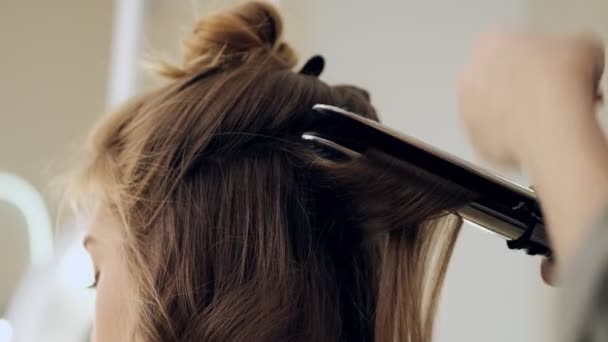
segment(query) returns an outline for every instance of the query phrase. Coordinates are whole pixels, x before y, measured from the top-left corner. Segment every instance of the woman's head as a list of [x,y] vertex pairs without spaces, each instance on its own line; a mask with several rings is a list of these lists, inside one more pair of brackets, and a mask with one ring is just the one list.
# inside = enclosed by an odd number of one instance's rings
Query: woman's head
[[99,123],[91,138],[90,158],[75,183],[82,198],[94,196],[97,205],[88,244],[99,275],[96,332],[99,341],[126,339],[157,341],[361,341],[406,339],[428,340],[435,300],[458,224],[437,227],[436,216],[458,205],[465,195],[439,196],[446,187],[415,176],[399,185],[388,175],[397,168],[378,154],[376,161],[332,161],[300,140],[299,130],[310,121],[309,109],[315,104],[324,103],[346,108],[376,120],[367,92],[351,86],[330,87],[314,76],[294,72],[296,54],[281,40],[282,22],[276,10],[269,4],[253,2],[201,19],[186,42],[182,66],[160,65],[159,71],[171,81],[160,89],[138,96]]

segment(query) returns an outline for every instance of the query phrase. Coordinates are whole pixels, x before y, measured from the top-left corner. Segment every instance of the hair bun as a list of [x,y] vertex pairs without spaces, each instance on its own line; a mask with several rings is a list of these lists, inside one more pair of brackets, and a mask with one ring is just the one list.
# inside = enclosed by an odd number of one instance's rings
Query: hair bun
[[281,67],[292,69],[297,63],[297,58],[293,50],[285,43],[281,41],[283,26],[281,17],[277,9],[269,3],[253,1],[245,3],[229,10],[216,13],[198,20],[191,35],[183,43],[183,62],[181,66],[171,66],[165,65],[160,68],[161,74],[173,78],[177,78],[198,73],[212,68],[237,66],[250,61],[260,61],[270,59],[274,61]]

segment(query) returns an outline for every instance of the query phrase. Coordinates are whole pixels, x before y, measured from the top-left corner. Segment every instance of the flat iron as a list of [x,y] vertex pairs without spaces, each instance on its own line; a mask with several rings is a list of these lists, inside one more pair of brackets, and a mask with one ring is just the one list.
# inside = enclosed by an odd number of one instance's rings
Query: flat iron
[[364,158],[369,151],[376,150],[446,180],[463,186],[474,193],[476,199],[457,210],[457,214],[464,220],[477,227],[496,234],[506,239],[508,248],[525,250],[529,255],[542,255],[550,257],[552,253],[550,244],[544,228],[543,216],[533,191],[487,171],[476,167],[461,159],[446,153],[413,138],[397,132],[377,122],[340,108],[322,104],[313,106],[313,124],[302,133],[302,139],[311,143],[318,144],[352,158]]

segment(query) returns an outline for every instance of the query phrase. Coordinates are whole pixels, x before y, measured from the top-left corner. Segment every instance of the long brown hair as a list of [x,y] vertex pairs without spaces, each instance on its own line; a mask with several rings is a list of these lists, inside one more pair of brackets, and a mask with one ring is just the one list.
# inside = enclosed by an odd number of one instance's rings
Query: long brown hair
[[315,76],[293,72],[297,59],[291,48],[281,40],[282,22],[277,10],[267,3],[252,2],[198,20],[191,37],[185,40],[183,65],[160,64],[158,70],[171,81],[157,90],[138,96],[99,123],[92,135],[88,152],[90,157],[74,183],[81,195],[99,191],[104,204],[124,222],[129,267],[137,285],[139,308],[132,339],[147,341],[399,341],[430,342],[439,291],[461,221],[448,213],[466,200],[466,192],[435,180],[429,175],[416,171],[408,178],[397,180],[403,168],[379,153],[357,160],[333,160],[300,140],[299,129],[310,120],[309,111],[314,104],[323,103],[345,108],[377,120],[367,92],[352,86],[329,86]]

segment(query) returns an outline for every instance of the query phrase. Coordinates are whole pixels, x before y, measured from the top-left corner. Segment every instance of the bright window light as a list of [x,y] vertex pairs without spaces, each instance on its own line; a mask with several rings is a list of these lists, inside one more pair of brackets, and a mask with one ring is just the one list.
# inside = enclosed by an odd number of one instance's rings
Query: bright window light
[[11,342],[13,333],[13,330],[11,325],[10,322],[4,319],[0,319],[0,342]]
[[61,260],[60,268],[60,272],[63,284],[70,289],[81,290],[88,286],[92,285],[94,281],[94,271],[92,261],[80,239],[75,244],[71,245]]

